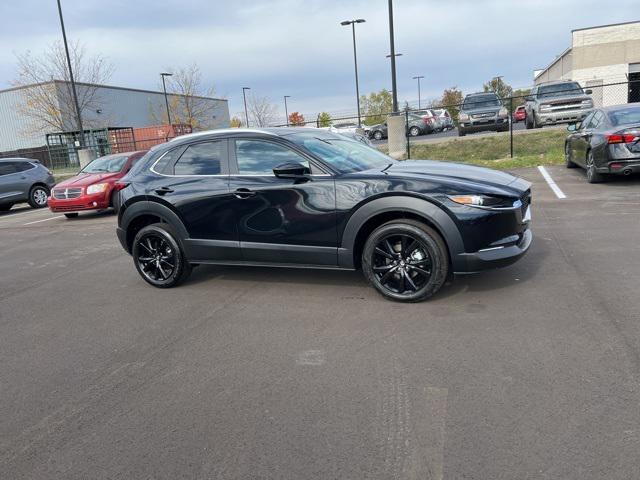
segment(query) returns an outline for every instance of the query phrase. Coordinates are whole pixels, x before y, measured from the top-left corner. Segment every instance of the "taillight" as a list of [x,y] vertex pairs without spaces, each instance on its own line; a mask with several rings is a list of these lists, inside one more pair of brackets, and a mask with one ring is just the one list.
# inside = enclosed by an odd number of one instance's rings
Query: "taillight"
[[640,131],[635,130],[629,130],[617,132],[613,134],[606,136],[608,144],[615,144],[632,143],[640,139]]
[[114,190],[117,191],[123,190],[125,188],[130,185],[130,182],[126,182],[116,181],[114,184]]

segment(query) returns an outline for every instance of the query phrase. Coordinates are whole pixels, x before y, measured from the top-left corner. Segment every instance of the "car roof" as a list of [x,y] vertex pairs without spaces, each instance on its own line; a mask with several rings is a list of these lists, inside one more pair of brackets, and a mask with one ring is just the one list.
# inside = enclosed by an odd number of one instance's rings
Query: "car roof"
[[4,161],[8,161],[17,162],[15,161],[24,162],[31,162],[40,163],[38,160],[25,158],[21,157],[6,157],[4,158],[0,158],[0,162]]
[[630,103],[632,104],[623,104],[613,105],[605,107],[595,107],[607,113],[612,112],[630,109],[640,109],[640,104],[636,104]]
[[323,129],[306,127],[267,127],[263,128],[230,128],[210,130],[179,136],[171,139],[168,144],[179,143],[195,138],[213,138],[221,136],[244,134],[258,134],[266,136],[283,137],[299,133],[310,133],[315,132],[324,136],[331,135],[328,131]]
[[476,93],[471,93],[466,95],[466,97],[478,96],[481,95],[492,95],[498,97],[498,95],[494,92],[474,92]]

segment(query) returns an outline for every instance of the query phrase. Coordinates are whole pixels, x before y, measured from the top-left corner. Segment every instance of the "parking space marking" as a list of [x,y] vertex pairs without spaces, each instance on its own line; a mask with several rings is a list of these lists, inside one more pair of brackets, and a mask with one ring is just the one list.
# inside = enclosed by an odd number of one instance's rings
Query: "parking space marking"
[[538,169],[545,180],[551,189],[559,199],[563,199],[567,197],[563,192],[558,186],[547,171],[543,166],[538,166]]
[[26,223],[22,225],[25,226],[30,225],[47,221],[54,219],[60,218],[64,217],[61,215],[59,216],[50,217],[45,219],[44,219]]
[[37,213],[43,213],[43,210],[37,209],[32,209],[34,210],[24,211],[25,212],[12,213],[6,214],[0,217],[0,221],[2,220],[6,220],[20,216]]

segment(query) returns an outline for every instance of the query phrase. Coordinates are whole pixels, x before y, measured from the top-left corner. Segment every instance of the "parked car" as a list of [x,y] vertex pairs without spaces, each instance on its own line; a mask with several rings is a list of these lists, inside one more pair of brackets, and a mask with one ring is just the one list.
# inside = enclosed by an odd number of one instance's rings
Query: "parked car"
[[55,182],[53,174],[37,160],[22,158],[2,158],[0,162],[0,211],[9,211],[14,204],[26,202],[33,208],[41,208],[46,207],[49,193]]
[[447,130],[454,129],[455,127],[453,120],[448,110],[444,109],[433,109],[433,111],[438,117],[441,121],[443,125],[443,130]]
[[588,95],[592,93],[591,89],[584,91],[577,82],[569,81],[555,81],[534,86],[529,96],[525,97],[526,119],[526,129],[540,128],[544,125],[552,125],[560,123],[569,123],[581,121],[594,106],[593,101]]
[[469,133],[484,131],[507,131],[509,128],[509,112],[503,105],[501,100],[494,92],[483,92],[470,94],[466,96],[460,111],[458,119],[459,119],[458,132],[459,136],[463,136]]
[[526,107],[523,105],[519,105],[513,113],[513,122],[516,123],[523,121],[525,121],[526,117]]
[[356,140],[369,146],[372,146],[372,142],[370,140],[368,136],[359,132],[364,132],[364,130],[360,130],[350,131],[340,130],[330,126],[327,130],[330,132],[337,133],[351,139]]
[[[411,136],[417,136],[422,135],[431,131],[431,128],[426,120],[421,116],[413,114],[409,114],[408,117],[409,122],[408,127],[408,134]],[[369,138],[372,138],[376,140],[380,140],[388,138],[388,132],[387,121],[377,125],[371,126],[368,132]]]
[[530,226],[530,183],[506,173],[474,166],[434,161],[397,161],[361,143],[327,131],[298,128],[267,128],[263,129],[227,129],[181,137],[153,149],[120,182],[128,185],[119,191],[120,205],[117,234],[123,248],[132,255],[136,270],[147,283],[160,288],[173,287],[188,278],[194,264],[250,265],[352,270],[361,268],[368,281],[385,297],[400,301],[418,301],[434,295],[452,273],[467,273],[512,264],[528,251],[532,238]]
[[429,109],[419,110],[412,113],[420,116],[424,119],[427,124],[429,128],[428,133],[441,132],[444,128],[444,122],[440,118],[433,110]]
[[349,132],[354,133],[356,132],[358,128],[358,124],[354,122],[343,122],[341,123],[333,124],[330,128],[340,132],[340,133],[345,132]]
[[629,175],[640,172],[640,104],[626,104],[596,109],[589,113],[580,124],[573,123],[568,126],[569,133],[565,142],[565,161],[568,168],[579,166],[586,169],[588,183],[594,183],[605,181],[608,175]]
[[78,217],[78,212],[92,210],[103,210],[114,206],[114,196],[117,189],[116,182],[123,177],[140,158],[147,152],[145,150],[127,153],[107,155],[94,160],[86,166],[75,176],[56,185],[49,199],[49,207],[52,212],[63,213],[68,218]]

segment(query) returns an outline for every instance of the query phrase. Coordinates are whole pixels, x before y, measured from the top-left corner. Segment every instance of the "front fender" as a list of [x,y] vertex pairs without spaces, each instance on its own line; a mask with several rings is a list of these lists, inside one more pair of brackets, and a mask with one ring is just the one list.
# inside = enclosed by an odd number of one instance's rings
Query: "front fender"
[[443,238],[448,248],[454,271],[464,270],[464,261],[460,254],[464,253],[464,244],[458,228],[449,215],[438,206],[426,200],[420,198],[404,196],[391,196],[375,199],[361,206],[349,218],[342,235],[342,240],[338,252],[339,266],[347,268],[354,268],[354,262],[353,253],[355,249],[355,242],[359,231],[368,220],[379,214],[392,211],[399,211],[411,213],[421,217],[434,226]]

